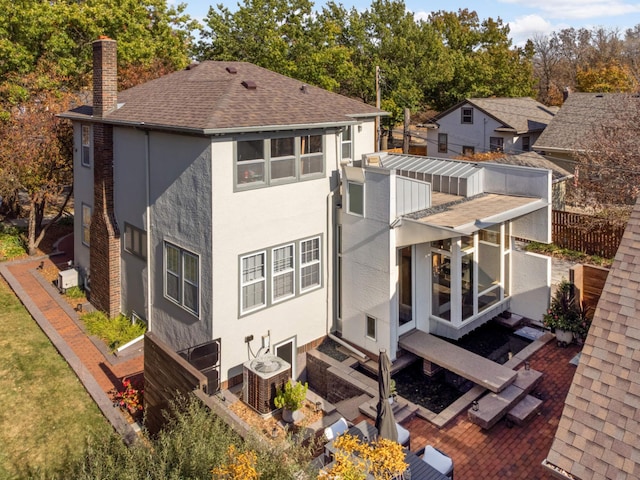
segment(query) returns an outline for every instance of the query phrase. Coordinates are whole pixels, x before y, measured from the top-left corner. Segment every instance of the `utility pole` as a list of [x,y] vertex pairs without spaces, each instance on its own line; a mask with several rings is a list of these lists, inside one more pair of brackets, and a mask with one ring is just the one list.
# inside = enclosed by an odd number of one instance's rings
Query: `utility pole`
[[404,117],[403,140],[403,153],[408,155],[410,144],[410,108],[404,108]]
[[[375,70],[375,78],[376,100],[376,108],[380,109],[381,107],[380,79],[380,67],[376,65]],[[380,116],[376,116],[375,120],[376,140],[376,151],[381,151],[381,121]]]

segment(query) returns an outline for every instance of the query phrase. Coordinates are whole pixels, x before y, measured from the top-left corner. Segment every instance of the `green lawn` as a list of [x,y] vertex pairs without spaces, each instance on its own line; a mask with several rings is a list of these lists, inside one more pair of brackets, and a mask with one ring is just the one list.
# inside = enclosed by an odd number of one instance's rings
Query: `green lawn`
[[5,282],[0,279],[0,479],[46,478],[46,472],[58,469],[63,462],[82,454],[83,445],[88,435],[108,436],[112,430],[71,369],[18,300]]

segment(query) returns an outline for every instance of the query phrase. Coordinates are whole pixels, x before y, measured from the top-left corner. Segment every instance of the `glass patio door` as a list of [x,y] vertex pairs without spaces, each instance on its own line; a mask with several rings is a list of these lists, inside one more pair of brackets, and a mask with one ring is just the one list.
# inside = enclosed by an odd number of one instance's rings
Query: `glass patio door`
[[398,282],[398,304],[399,308],[398,315],[398,334],[401,335],[415,328],[415,319],[413,314],[414,296],[414,279],[413,256],[413,246],[403,247],[398,252],[399,277]]

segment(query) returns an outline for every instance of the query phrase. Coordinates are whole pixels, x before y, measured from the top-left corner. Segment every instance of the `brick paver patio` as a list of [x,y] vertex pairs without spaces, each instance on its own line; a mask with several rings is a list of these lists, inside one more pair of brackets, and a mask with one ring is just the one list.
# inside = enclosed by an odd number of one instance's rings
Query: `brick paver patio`
[[535,395],[543,400],[542,408],[539,414],[526,425],[509,427],[505,421],[501,421],[488,431],[484,430],[467,420],[466,411],[440,430],[425,420],[415,417],[404,425],[410,430],[412,449],[418,449],[430,444],[440,449],[454,460],[455,478],[467,480],[500,479],[504,478],[528,480],[555,478],[540,465],[549,451],[561,415],[567,393],[576,369],[569,361],[578,353],[579,348],[575,345],[560,349],[555,342],[550,342],[532,356],[530,360],[531,368],[543,372],[544,376],[540,384],[535,390]]

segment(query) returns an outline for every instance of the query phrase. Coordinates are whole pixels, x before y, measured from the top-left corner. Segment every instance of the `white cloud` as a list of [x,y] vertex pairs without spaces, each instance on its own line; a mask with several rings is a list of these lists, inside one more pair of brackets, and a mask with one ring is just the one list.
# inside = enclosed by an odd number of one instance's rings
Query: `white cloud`
[[640,3],[629,3],[619,0],[539,0],[533,4],[530,0],[500,0],[504,3],[515,4],[530,8],[534,8],[541,11],[545,17],[549,18],[564,19],[596,19],[606,17],[612,17],[640,13]]
[[561,24],[552,24],[539,15],[533,14],[531,15],[521,16],[516,18],[516,20],[508,22],[510,29],[510,36],[515,46],[522,46],[526,43],[527,39],[532,39],[535,35],[543,36],[551,34],[552,32],[567,28],[567,25]]
[[432,12],[418,11],[420,12],[414,12],[414,19],[417,21],[421,20],[426,21]]

